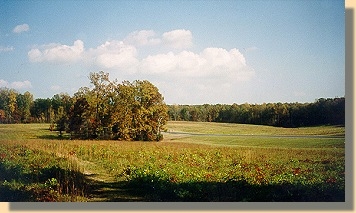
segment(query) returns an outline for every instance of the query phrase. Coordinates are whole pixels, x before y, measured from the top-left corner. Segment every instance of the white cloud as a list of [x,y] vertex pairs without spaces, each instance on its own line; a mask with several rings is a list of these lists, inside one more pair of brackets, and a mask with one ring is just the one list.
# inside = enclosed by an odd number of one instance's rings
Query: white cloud
[[129,44],[136,46],[140,46],[157,45],[161,43],[161,39],[155,37],[156,35],[156,33],[152,30],[142,30],[140,31],[135,31],[131,33],[124,39],[124,43]]
[[177,30],[175,30],[163,33],[162,38],[163,43],[169,47],[171,47],[177,49],[181,49],[190,48],[192,45],[192,34],[189,30],[179,29]]
[[212,72],[213,71],[217,71],[221,70],[228,71],[240,71],[243,69],[240,69],[246,66],[246,62],[244,56],[236,49],[232,49],[228,51],[222,48],[207,48],[201,53],[201,57],[203,57],[207,62],[207,69],[210,68]]
[[11,46],[9,47],[10,46],[6,47],[0,46],[0,53],[3,52],[10,52],[14,50],[14,47]]
[[150,55],[142,60],[142,61],[139,68],[142,72],[151,74],[172,72],[172,71],[176,70],[178,61],[176,54],[175,56],[172,52],[168,52],[170,53],[164,54]]
[[30,30],[30,28],[28,24],[23,24],[21,25],[17,25],[13,30],[14,33],[20,33],[25,32]]
[[139,70],[144,73],[153,74],[157,73],[184,77],[209,77],[211,78],[225,76],[234,80],[248,80],[254,75],[254,71],[246,65],[245,57],[236,49],[231,49],[230,51],[220,48],[207,48],[198,54],[188,51],[183,51],[177,54],[170,52],[166,54],[159,54],[146,57],[148,58],[143,59]]
[[178,30],[175,30],[163,33],[161,36],[156,36],[156,33],[152,30],[147,30],[135,31],[129,34],[123,41],[126,45],[127,44],[135,46],[151,46],[158,45],[162,44],[167,47],[177,49],[183,49],[190,48],[192,45],[192,33],[188,30],[180,29],[176,29]]
[[[176,103],[178,99],[180,103],[198,104],[216,101],[222,103],[228,103],[231,98],[237,98],[241,93],[241,89],[240,85],[244,85],[255,76],[255,71],[247,65],[245,58],[238,49],[227,50],[222,48],[207,48],[199,53],[195,53],[191,51],[182,51],[176,54],[172,52],[165,54],[161,54],[151,55],[143,59],[139,68],[139,73],[147,75],[148,79],[155,79],[154,85],[157,85],[162,93],[166,98],[167,103]],[[194,95],[194,99],[190,98]]]
[[23,89],[32,88],[32,86],[31,82],[27,80],[23,81],[17,81],[10,83],[2,79],[0,79],[0,87],[6,87],[16,89]]
[[128,45],[121,41],[113,40],[112,41],[108,41],[94,49],[90,49],[87,54],[88,59],[94,62],[98,66],[106,68],[116,68],[129,71],[135,71],[138,63],[137,55],[137,51],[135,47],[131,45]]
[[28,53],[29,60],[32,62],[42,62],[46,61],[51,62],[74,62],[82,58],[82,54],[84,51],[84,45],[82,41],[80,40],[76,40],[73,45],[73,46],[64,45],[60,44],[52,44],[44,45],[39,48],[31,49]]
[[42,52],[38,49],[31,49],[28,53],[28,57],[31,62],[40,62],[44,61],[44,58]]

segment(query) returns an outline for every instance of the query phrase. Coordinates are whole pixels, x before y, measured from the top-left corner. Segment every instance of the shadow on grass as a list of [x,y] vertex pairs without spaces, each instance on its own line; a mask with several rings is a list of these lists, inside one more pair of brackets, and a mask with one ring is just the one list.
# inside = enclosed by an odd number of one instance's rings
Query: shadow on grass
[[8,161],[0,161],[0,202],[47,202],[70,201],[77,201],[78,196],[84,199],[78,201],[90,201],[113,202],[143,201],[143,199],[136,196],[137,194],[134,189],[130,189],[126,183],[127,182],[110,182],[98,181],[93,178],[94,175],[87,175],[80,172],[65,169],[55,166],[44,168],[33,168],[31,172],[25,172],[25,169],[20,165],[16,165]]
[[31,192],[20,188],[16,189],[7,186],[1,185],[0,186],[0,202],[18,202],[31,201],[29,202],[36,201],[31,197],[33,197]]
[[[85,197],[87,201],[100,202],[131,202],[135,201],[172,202],[180,201],[199,202],[345,202],[345,189],[340,189],[340,185],[334,182],[312,185],[292,184],[288,183],[282,184],[272,184],[252,185],[244,180],[231,180],[224,183],[218,182],[196,182],[178,183],[160,179],[159,177],[149,176],[142,178],[131,179],[130,181],[107,182],[97,180],[94,174],[90,175],[86,175],[79,172],[69,170],[65,170],[55,166],[39,169],[36,172],[24,174],[19,166],[9,165],[0,162],[0,201],[5,202],[20,202],[33,201],[42,202],[63,201],[57,194],[67,195],[67,197],[74,197],[78,196]],[[57,181],[52,181],[54,177]]]
[[223,183],[219,182],[200,182],[178,183],[173,183],[165,181],[143,182],[140,180],[133,180],[127,184],[134,188],[141,188],[140,195],[143,196],[148,201],[157,201],[170,202],[174,201],[209,202],[345,202],[345,190],[339,189],[337,185],[332,183],[328,184],[305,185],[297,184],[278,184],[252,185],[243,180],[234,180]]
[[64,169],[54,166],[43,168],[37,168],[25,169],[20,165],[16,165],[8,161],[0,161],[0,202],[24,202],[31,201],[29,202],[38,201],[43,202],[62,201],[61,195],[70,195],[69,197],[81,196],[84,195],[86,185],[84,175],[79,172]]
[[130,202],[145,201],[149,201],[145,199],[144,199],[137,190],[136,188],[130,187],[130,185],[125,181],[110,182],[98,181],[94,181],[90,179],[89,180],[87,179],[88,188],[87,189],[87,196],[89,199],[89,201],[96,202]]

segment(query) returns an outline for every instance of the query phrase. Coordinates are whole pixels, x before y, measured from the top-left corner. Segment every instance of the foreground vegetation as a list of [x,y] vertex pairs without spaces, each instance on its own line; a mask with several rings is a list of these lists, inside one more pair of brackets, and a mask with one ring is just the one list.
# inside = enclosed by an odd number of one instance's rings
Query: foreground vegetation
[[[56,132],[47,131],[49,124],[32,124],[0,125],[0,201],[345,201],[345,159],[344,138],[287,138],[235,136],[236,132],[243,134],[251,131],[255,134],[264,135],[277,133],[288,135],[344,135],[344,129],[339,127],[317,127],[294,130],[293,134],[271,127],[241,125],[201,123],[179,122],[168,122],[168,130],[163,141],[151,143],[146,142],[81,140],[59,140]],[[230,136],[222,136],[178,134],[168,134],[181,131],[194,133],[231,134]]]

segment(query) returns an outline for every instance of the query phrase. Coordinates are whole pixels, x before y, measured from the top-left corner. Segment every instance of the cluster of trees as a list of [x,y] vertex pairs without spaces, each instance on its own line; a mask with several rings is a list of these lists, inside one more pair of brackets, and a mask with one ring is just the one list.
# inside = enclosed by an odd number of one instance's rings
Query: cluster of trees
[[169,120],[195,121],[214,122],[222,122],[248,124],[267,125],[285,127],[298,127],[305,126],[328,125],[345,125],[345,98],[341,97],[342,98],[321,98],[312,103],[276,103],[250,104],[246,103],[242,104],[223,105],[221,104],[211,105],[207,104],[201,105],[168,105]]
[[29,122],[33,120],[33,118],[31,114],[31,111],[33,107],[33,96],[30,92],[26,92],[23,94],[19,94],[16,90],[5,88],[0,88],[0,123],[14,123],[25,122],[23,123]]
[[33,95],[28,91],[22,94],[13,89],[2,87],[4,88],[0,88],[0,123],[54,123],[59,117],[59,112],[64,109],[68,112],[73,103],[73,98],[68,95],[63,93],[54,95],[53,98],[45,98],[47,99],[39,98],[34,100]]
[[109,74],[102,72],[96,73],[90,73],[90,78],[92,87],[82,87],[72,97],[67,94],[56,94],[50,99],[40,99],[33,100],[33,96],[28,92],[20,94],[14,90],[5,88],[0,88],[0,123],[18,123],[41,122],[51,123],[52,130],[58,130],[61,136],[65,132],[70,133],[72,138],[91,139],[89,138],[111,139],[134,140],[145,140],[149,141],[162,139],[161,131],[168,118],[168,110],[163,97],[155,86],[148,81],[141,81],[137,80],[132,82],[125,81],[120,84],[116,81],[109,81]]

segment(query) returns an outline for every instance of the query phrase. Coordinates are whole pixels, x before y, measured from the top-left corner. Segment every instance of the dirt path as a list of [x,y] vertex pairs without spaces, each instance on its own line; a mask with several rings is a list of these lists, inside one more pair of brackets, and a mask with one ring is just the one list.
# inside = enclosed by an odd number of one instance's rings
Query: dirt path
[[78,158],[74,155],[68,157],[68,160],[76,164],[80,171],[84,174],[87,185],[86,195],[85,196],[88,200],[88,202],[116,202],[141,201],[145,200],[141,197],[135,196],[132,190],[128,189],[125,180],[118,181],[114,176],[110,174],[103,168],[99,165],[89,161],[85,161]]
[[83,174],[87,185],[87,189],[85,195],[89,202],[117,202],[121,201],[125,202],[132,201],[144,201],[144,198],[135,195],[134,190],[127,187],[127,182],[123,179],[119,180],[113,175],[109,173],[99,164],[90,161],[86,161],[81,159],[77,157],[75,153],[68,152],[68,150],[58,150],[56,151],[44,149],[42,148],[43,151],[56,154],[56,156],[67,159],[75,170]]
[[79,163],[84,169],[84,175],[86,176],[88,185],[88,192],[87,197],[89,198],[89,202],[104,202],[137,201],[142,201],[144,198],[133,196],[131,191],[127,187],[125,181],[118,181],[115,177],[108,173],[103,169],[91,162],[85,161],[80,161],[79,159]]

